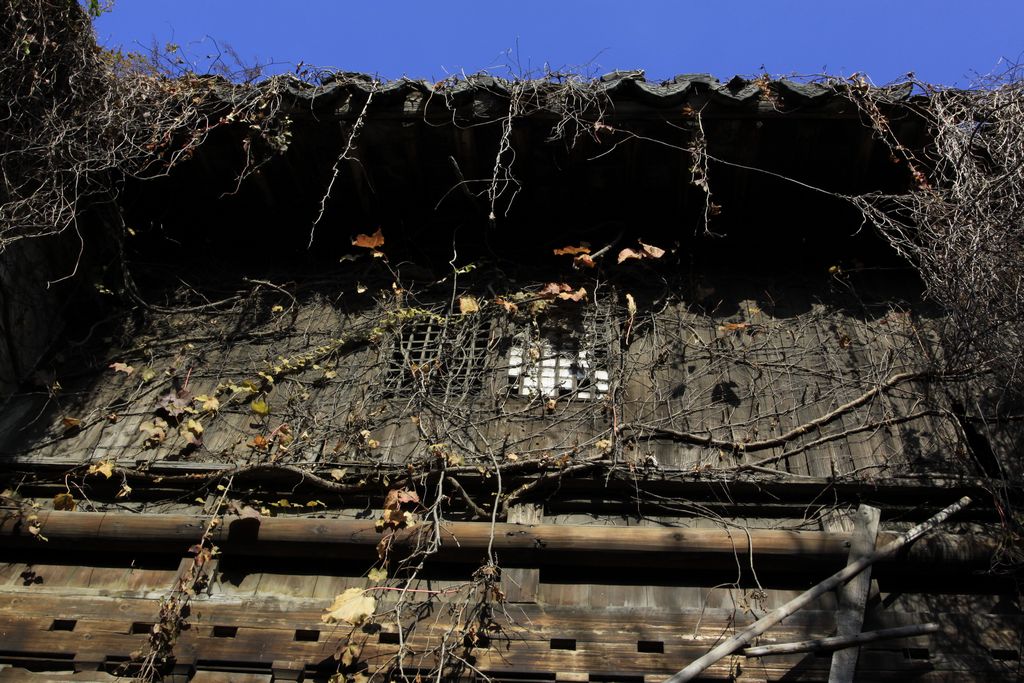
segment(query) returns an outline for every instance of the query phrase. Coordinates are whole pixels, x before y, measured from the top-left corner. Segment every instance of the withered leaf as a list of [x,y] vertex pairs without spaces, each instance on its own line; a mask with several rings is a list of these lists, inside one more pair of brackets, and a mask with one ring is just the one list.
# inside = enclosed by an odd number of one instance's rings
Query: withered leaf
[[568,246],[556,249],[553,250],[554,255],[568,255],[589,254],[591,251],[588,245],[583,244],[579,246]]
[[352,245],[375,250],[382,246],[385,242],[384,237],[382,233],[382,229],[379,227],[373,235],[359,234],[352,240]]
[[266,400],[262,398],[254,399],[250,404],[250,407],[253,413],[262,416],[268,415],[270,411],[269,406]]
[[665,250],[658,247],[640,242],[638,242],[640,249],[625,248],[620,251],[618,255],[617,262],[620,264],[627,260],[634,259],[646,259],[648,258],[659,259],[665,254]]
[[372,596],[366,595],[362,589],[356,588],[350,588],[337,596],[331,606],[327,608],[321,616],[322,621],[327,624],[345,622],[354,625],[359,625],[372,615],[376,607],[376,600]]
[[459,299],[459,306],[460,314],[465,315],[479,312],[479,304],[475,297],[471,296],[461,296]]
[[596,267],[596,264],[592,257],[588,254],[580,254],[574,258],[573,263],[574,267],[578,269],[583,267],[590,268]]
[[402,504],[409,503],[419,503],[420,499],[418,495],[415,491],[410,491],[406,489],[391,489],[387,494],[385,498],[383,507],[387,509],[397,510]]
[[635,300],[631,293],[626,293],[627,307],[627,311],[630,318],[634,318],[637,312],[637,308]]
[[387,579],[388,573],[385,568],[371,568],[368,574],[368,578],[371,582],[378,583],[383,581]]
[[116,372],[120,372],[127,375],[131,375],[134,371],[134,367],[131,366],[122,362],[115,362],[111,364],[108,367],[112,369]]
[[553,298],[564,292],[568,292],[572,291],[572,287],[564,283],[556,283],[552,282],[545,285],[538,293],[539,296],[546,298]]
[[166,440],[167,436],[168,423],[161,418],[157,417],[150,421],[140,424],[139,431],[144,432],[147,436],[146,441],[152,444],[157,444],[162,443]]
[[220,404],[219,400],[215,397],[203,394],[195,397],[194,400],[200,403],[202,411],[215,412],[219,410]]
[[53,509],[60,511],[73,511],[76,506],[75,500],[70,493],[64,492],[66,493],[60,493],[54,496],[53,501]]
[[557,299],[578,302],[586,298],[587,294],[586,289],[581,287],[579,290],[575,291],[563,292],[557,295]]
[[102,461],[92,465],[88,469],[87,474],[102,474],[104,477],[109,479],[113,473],[113,463],[106,461]]
[[509,301],[501,297],[497,297],[494,302],[496,305],[500,306],[504,309],[506,313],[513,315],[518,314],[519,310],[517,304]]

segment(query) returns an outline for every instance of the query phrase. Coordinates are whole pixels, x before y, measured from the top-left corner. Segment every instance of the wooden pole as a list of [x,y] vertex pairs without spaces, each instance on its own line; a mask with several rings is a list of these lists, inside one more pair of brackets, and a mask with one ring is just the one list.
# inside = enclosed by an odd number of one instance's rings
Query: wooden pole
[[940,629],[937,623],[927,623],[863,632],[846,636],[836,636],[789,643],[775,644],[743,649],[743,654],[748,657],[758,657],[809,652],[821,652],[852,649],[860,645],[881,640],[919,636],[934,633]]
[[747,645],[777,623],[855,576],[873,563],[891,556],[903,547],[944,522],[948,518],[971,503],[970,497],[963,497],[956,503],[946,508],[928,520],[904,533],[880,549],[846,567],[760,619],[743,631],[733,636],[667,679],[664,683],[684,683],[692,680],[710,666]]
[[[549,562],[574,562],[574,553],[591,552],[595,561],[607,565],[615,559],[648,567],[667,563],[673,566],[691,560],[705,566],[712,560],[734,564],[736,556],[749,557],[748,539],[745,533],[727,529],[608,527],[592,525],[498,524],[494,528],[493,549]],[[226,552],[238,555],[259,555],[289,557],[315,557],[327,554],[342,555],[353,551],[372,552],[382,537],[373,520],[332,519],[282,516],[256,519],[225,516],[211,534],[211,541]],[[49,511],[38,513],[38,523],[50,549],[66,548],[82,551],[90,549],[147,548],[171,551],[192,546],[202,534],[207,518],[189,515]],[[810,562],[838,564],[846,559],[850,546],[850,535],[845,533],[753,529],[748,533],[756,562],[789,562],[795,556]],[[990,542],[968,537],[944,536],[933,544],[915,546],[909,558],[916,563],[942,562],[946,567],[988,565],[994,547]],[[446,522],[441,527],[442,556],[486,549],[491,540],[491,524],[482,522]],[[16,515],[0,516],[0,546],[42,547],[39,540]],[[395,548],[412,546],[420,533],[432,533],[429,523],[395,533]],[[893,536],[880,534],[880,544]]]
[[[838,589],[837,637],[851,637],[861,633],[871,581],[871,567],[869,567]],[[855,526],[848,563],[854,563],[874,551],[880,518],[880,509],[865,505],[860,505],[855,515]],[[830,670],[829,683],[853,683],[859,652],[859,648],[845,648],[833,655]]]

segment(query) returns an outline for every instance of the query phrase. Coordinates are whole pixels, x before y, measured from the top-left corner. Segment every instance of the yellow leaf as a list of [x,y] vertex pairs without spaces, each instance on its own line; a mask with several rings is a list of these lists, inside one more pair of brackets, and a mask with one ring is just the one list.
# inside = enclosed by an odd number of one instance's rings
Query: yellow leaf
[[215,397],[203,394],[195,397],[193,401],[200,402],[202,410],[210,412],[215,412],[219,410],[220,404],[219,400]]
[[275,313],[279,313],[284,311],[284,307],[281,305],[275,305],[271,307],[271,312]]
[[631,293],[627,293],[626,296],[628,313],[630,318],[635,317],[637,312],[637,308],[635,300]]
[[378,583],[383,581],[387,579],[388,574],[386,569],[382,568],[373,568],[368,572],[368,577],[371,582]]
[[150,382],[155,378],[157,373],[150,367],[144,367],[140,372],[140,379],[144,382]]
[[265,399],[260,398],[251,402],[250,407],[255,414],[262,416],[268,415],[270,411],[269,406]]
[[109,479],[112,475],[113,471],[113,464],[108,461],[103,461],[93,465],[88,468],[88,474],[102,474],[104,477]]
[[315,507],[322,506],[326,507],[326,504],[319,500],[311,500],[306,503],[307,508],[308,507]]
[[61,493],[54,496],[53,501],[53,509],[61,511],[72,511],[75,509],[76,505],[74,498],[70,493]]
[[347,468],[336,468],[330,470],[329,474],[334,480],[339,481],[344,477],[347,471]]
[[471,296],[463,296],[459,298],[459,307],[461,315],[466,315],[479,312],[479,305],[476,299]]
[[331,606],[327,608],[321,616],[323,622],[329,624],[343,621],[353,625],[359,625],[372,615],[376,607],[376,600],[371,596],[365,595],[363,590],[358,588],[350,588],[337,596]]

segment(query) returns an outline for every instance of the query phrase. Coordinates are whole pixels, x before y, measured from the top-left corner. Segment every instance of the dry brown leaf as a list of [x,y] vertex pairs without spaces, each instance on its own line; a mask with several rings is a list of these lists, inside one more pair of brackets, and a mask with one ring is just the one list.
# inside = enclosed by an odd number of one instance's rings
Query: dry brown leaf
[[665,250],[655,246],[639,242],[640,249],[625,248],[620,251],[618,255],[617,262],[620,264],[627,260],[636,259],[640,260],[650,258],[656,259],[660,258],[665,254]]
[[127,375],[131,375],[134,371],[134,367],[131,366],[122,362],[114,362],[108,366],[116,372],[121,372]]
[[575,246],[568,246],[553,250],[554,255],[569,255],[588,254],[591,252],[590,247],[584,244],[577,247]]
[[564,292],[568,292],[572,291],[572,287],[564,283],[556,283],[552,282],[547,284],[538,292],[538,296],[545,298],[553,298]]
[[461,296],[459,299],[459,306],[460,314],[465,315],[479,312],[479,304],[475,297],[469,296]]
[[726,323],[720,326],[718,330],[725,332],[741,331],[750,327],[750,323],[744,322],[739,323]]
[[372,596],[366,595],[361,588],[350,588],[337,596],[331,606],[327,608],[321,616],[322,621],[328,624],[340,622],[344,622],[354,625],[359,625],[372,615],[376,607],[376,601]]
[[406,489],[392,489],[387,494],[384,501],[383,507],[387,509],[396,510],[403,504],[408,503],[419,503],[420,499],[418,495],[415,491],[410,491]]
[[581,287],[580,289],[574,292],[563,292],[557,295],[557,299],[578,302],[586,298],[587,294],[586,289]]
[[376,250],[385,243],[384,237],[382,233],[382,229],[379,227],[373,235],[359,234],[352,240],[352,245],[365,248]]
[[580,254],[574,258],[573,263],[574,267],[578,269],[582,267],[592,268],[596,267],[596,264],[590,255],[586,254]]
[[640,242],[639,243],[643,250],[650,258],[654,258],[656,259],[660,258],[665,254],[665,250],[658,247]]
[[81,419],[72,417],[64,417],[61,422],[65,430],[68,431],[76,429],[81,426]]
[[494,302],[496,305],[500,306],[504,309],[506,313],[513,315],[518,314],[519,310],[516,304],[505,299],[500,297],[497,297]]

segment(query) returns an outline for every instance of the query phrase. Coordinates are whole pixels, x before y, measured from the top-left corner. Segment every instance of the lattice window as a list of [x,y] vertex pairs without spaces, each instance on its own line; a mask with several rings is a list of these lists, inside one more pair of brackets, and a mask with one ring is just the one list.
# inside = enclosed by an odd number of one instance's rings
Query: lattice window
[[507,371],[512,393],[526,397],[542,396],[551,398],[562,397],[585,399],[600,399],[610,391],[610,384],[607,342],[601,325],[592,319],[586,321],[586,329],[558,327],[542,331],[530,327],[516,335],[509,350]]
[[433,394],[462,395],[479,393],[483,383],[491,327],[484,321],[465,321],[457,325],[446,325],[444,320],[430,319],[408,323],[396,339],[387,362],[386,381],[391,394],[407,396],[421,390]]

